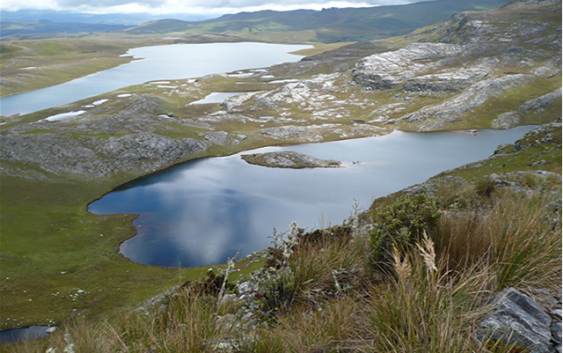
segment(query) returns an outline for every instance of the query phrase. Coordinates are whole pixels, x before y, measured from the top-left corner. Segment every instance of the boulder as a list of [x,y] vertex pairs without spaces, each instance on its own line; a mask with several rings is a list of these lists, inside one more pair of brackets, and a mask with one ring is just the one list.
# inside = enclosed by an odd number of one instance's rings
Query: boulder
[[495,299],[493,312],[479,324],[479,330],[478,338],[482,341],[500,341],[506,344],[514,344],[525,347],[531,353],[550,352],[552,345],[550,341],[552,334],[550,328],[551,318],[533,299],[513,288],[507,288],[497,295]]

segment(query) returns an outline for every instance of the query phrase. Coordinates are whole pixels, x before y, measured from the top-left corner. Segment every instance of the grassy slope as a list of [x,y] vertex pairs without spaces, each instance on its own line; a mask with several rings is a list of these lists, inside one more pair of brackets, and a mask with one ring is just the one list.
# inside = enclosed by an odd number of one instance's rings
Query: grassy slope
[[96,34],[81,38],[66,38],[39,40],[5,41],[0,44],[0,68],[3,80],[0,95],[5,96],[54,85],[130,62],[132,58],[119,57],[129,49],[141,46],[163,44],[171,44],[172,41],[159,38],[151,38],[147,36],[138,36],[134,37],[117,34]]
[[[1,192],[2,201],[1,230],[3,235],[0,262],[2,270],[2,282],[0,308],[2,315],[1,328],[26,326],[33,323],[58,322],[72,314],[91,315],[144,299],[199,273],[199,269],[180,271],[156,267],[142,266],[131,262],[116,252],[119,243],[136,233],[131,223],[135,215],[121,215],[101,216],[90,214],[84,206],[109,189],[107,183],[91,183],[87,186],[83,183],[58,181],[49,183],[5,177],[2,181]],[[69,294],[76,294],[79,288],[89,292],[74,301]],[[5,236],[18,233],[17,237]]]

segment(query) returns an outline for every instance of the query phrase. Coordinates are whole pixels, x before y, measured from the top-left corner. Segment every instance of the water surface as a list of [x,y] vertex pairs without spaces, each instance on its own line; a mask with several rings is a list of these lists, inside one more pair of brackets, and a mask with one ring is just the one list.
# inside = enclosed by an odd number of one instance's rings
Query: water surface
[[208,44],[182,44],[142,47],[129,50],[127,54],[137,58],[144,58],[114,68],[54,86],[14,95],[0,98],[0,115],[26,114],[76,101],[129,86],[155,80],[169,80],[204,76],[209,74],[261,67],[265,67],[285,62],[294,62],[304,57],[288,53],[294,51],[312,47],[304,45],[289,45],[258,43],[212,43]]
[[[269,247],[274,227],[278,232],[288,230],[290,222],[296,221],[300,227],[319,227],[340,223],[350,216],[354,200],[358,200],[362,208],[367,208],[374,199],[423,181],[442,171],[485,158],[491,154],[499,143],[512,143],[532,127],[518,127],[513,129],[500,131],[490,130],[479,131],[476,135],[467,132],[449,133],[412,133],[396,132],[385,136],[334,142],[284,147],[270,147],[241,153],[258,153],[285,150],[293,150],[324,159],[335,159],[346,162],[344,168],[289,169],[271,168],[247,164],[238,154],[226,157],[210,158],[190,162],[127,184],[90,205],[89,211],[100,214],[121,213],[137,213],[141,216],[134,221],[139,234],[122,244],[120,252],[135,262],[153,265],[186,267],[223,263],[239,250],[241,256]],[[362,161],[353,165],[351,161]]]
[[30,341],[48,337],[50,335],[46,331],[51,327],[47,326],[30,326],[30,327],[0,331],[0,342],[9,343],[13,343],[23,341]]

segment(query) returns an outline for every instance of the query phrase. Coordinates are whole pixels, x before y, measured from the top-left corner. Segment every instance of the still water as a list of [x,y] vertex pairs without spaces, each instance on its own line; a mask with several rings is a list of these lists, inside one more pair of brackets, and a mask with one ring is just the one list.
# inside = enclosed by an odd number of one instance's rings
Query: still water
[[0,115],[26,114],[80,100],[92,96],[116,90],[125,87],[155,80],[176,79],[199,77],[214,73],[230,72],[237,70],[265,67],[286,62],[294,62],[299,60],[303,57],[288,53],[312,47],[305,45],[289,45],[258,43],[212,43],[210,44],[183,44],[143,47],[131,49],[126,54],[138,58],[143,58],[120,66],[58,85],[6,97],[0,98]]
[[31,327],[1,331],[0,332],[0,342],[8,343],[12,343],[22,341],[30,341],[48,337],[50,335],[47,331],[49,328],[49,326],[29,326]]
[[121,245],[120,253],[136,262],[149,265],[190,267],[223,263],[239,250],[241,256],[269,247],[274,228],[279,232],[288,231],[290,221],[296,221],[298,226],[309,228],[338,224],[350,216],[355,199],[366,209],[374,199],[423,181],[442,171],[485,158],[491,154],[499,143],[512,143],[533,127],[526,126],[507,130],[482,130],[475,135],[466,132],[448,133],[411,133],[397,132],[384,136],[318,144],[309,144],[286,147],[270,147],[241,153],[258,153],[286,150],[294,150],[319,158],[345,161],[343,168],[289,169],[269,168],[247,164],[238,154],[226,157],[210,158],[189,162],[156,174],[136,180],[106,195],[89,206],[90,212],[100,214],[123,213],[137,213],[141,216],[134,221],[138,234]]

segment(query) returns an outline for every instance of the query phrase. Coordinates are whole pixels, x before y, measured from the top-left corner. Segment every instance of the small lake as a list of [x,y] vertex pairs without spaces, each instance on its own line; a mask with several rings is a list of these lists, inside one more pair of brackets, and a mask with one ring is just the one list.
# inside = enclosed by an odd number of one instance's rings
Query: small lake
[[[311,228],[339,224],[351,215],[354,200],[358,200],[362,208],[367,208],[374,199],[424,181],[439,172],[489,157],[498,144],[514,142],[533,127],[525,126],[507,130],[482,130],[475,135],[467,132],[417,133],[396,132],[385,136],[333,142],[283,147],[267,147],[226,157],[208,158],[186,163],[153,175],[129,183],[89,205],[89,211],[98,214],[125,213],[137,213],[141,215],[134,222],[139,234],[121,244],[120,253],[134,261],[143,264],[176,267],[202,266],[223,263],[239,250],[241,256],[267,248],[270,244],[274,228],[279,232],[287,232],[290,222],[296,221],[299,227]],[[240,154],[271,152],[282,150],[293,150],[324,159],[335,159],[346,162],[344,168],[289,169],[269,168],[248,164],[240,159]]]
[[180,44],[133,48],[126,54],[143,60],[138,60],[104,71],[54,86],[0,98],[0,115],[26,114],[76,101],[129,86],[155,80],[166,80],[201,77],[209,74],[227,72],[246,69],[265,67],[286,62],[295,62],[304,57],[288,53],[295,51],[312,47],[305,45],[291,45],[256,43],[212,43],[208,44]]

